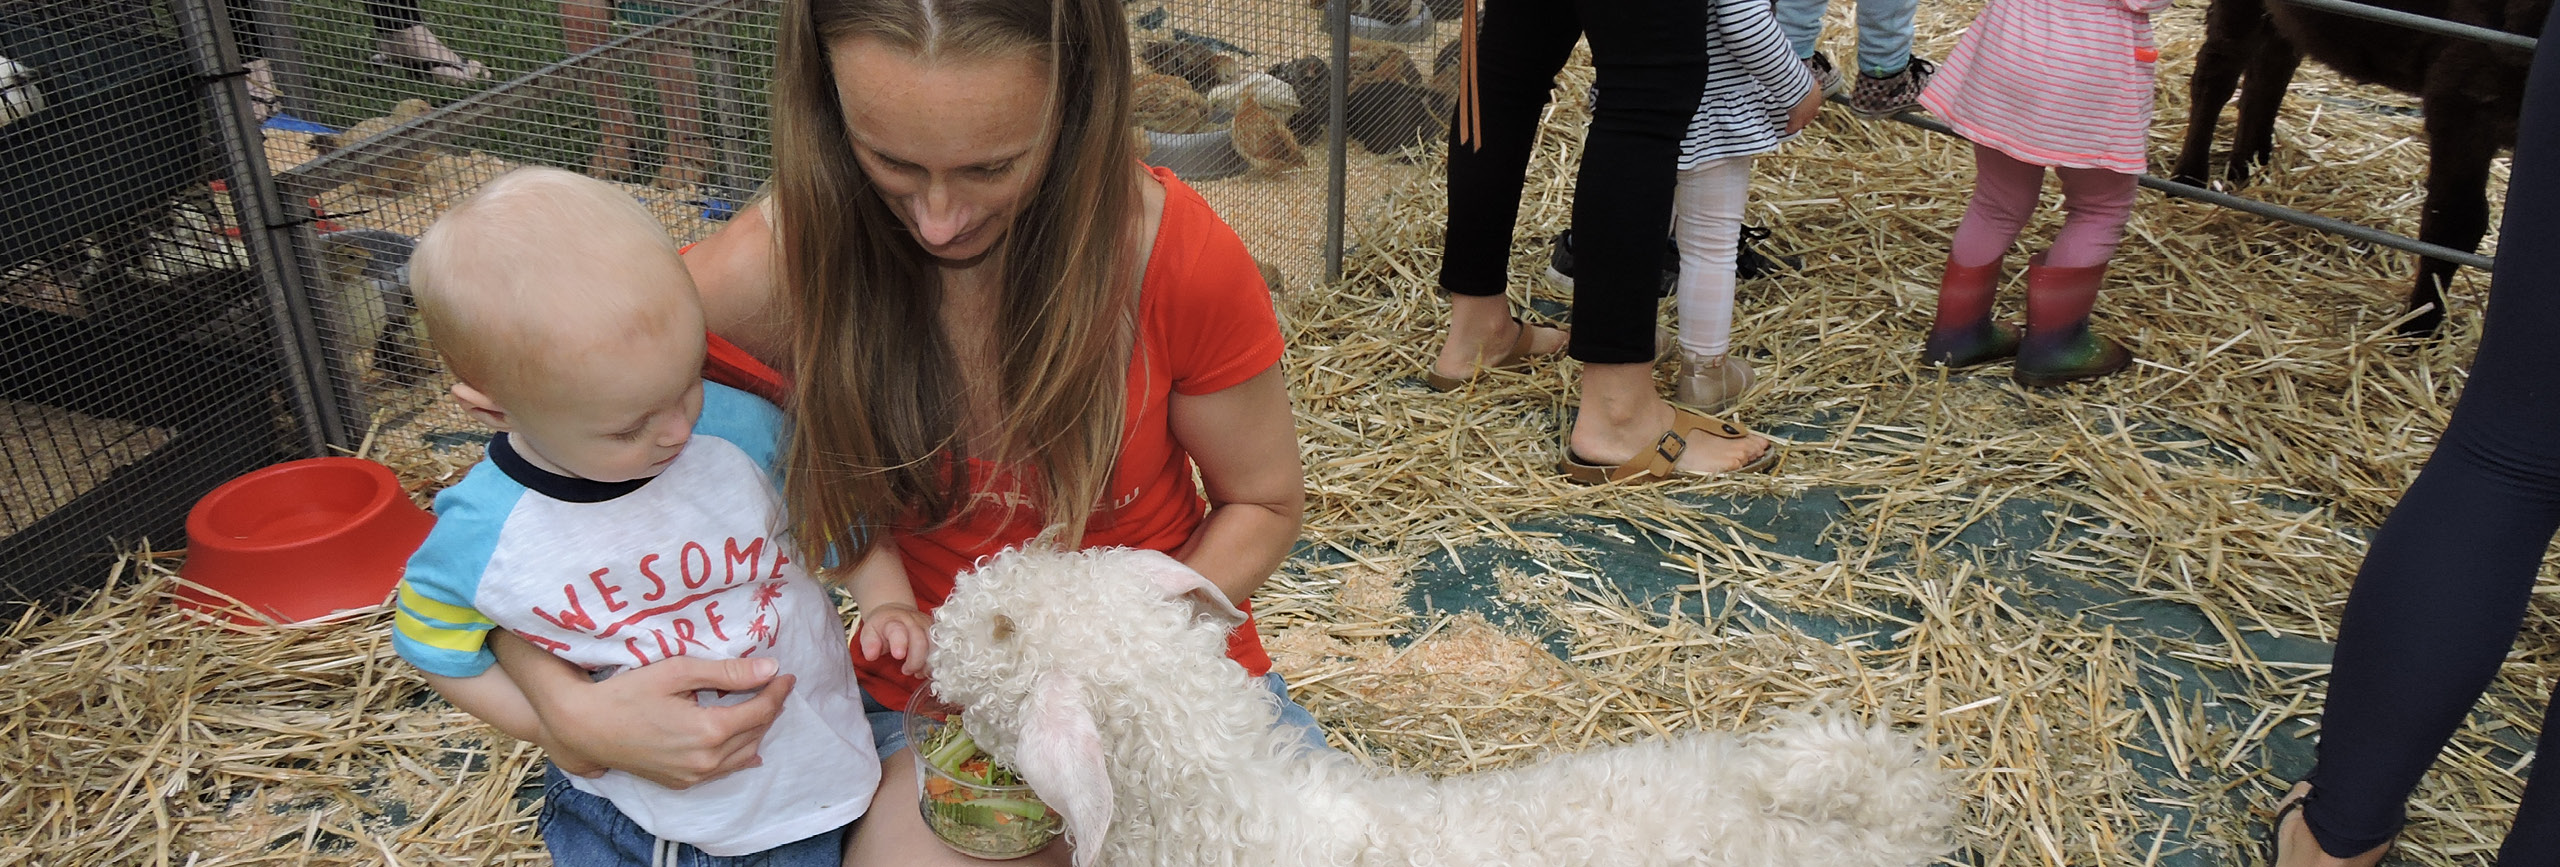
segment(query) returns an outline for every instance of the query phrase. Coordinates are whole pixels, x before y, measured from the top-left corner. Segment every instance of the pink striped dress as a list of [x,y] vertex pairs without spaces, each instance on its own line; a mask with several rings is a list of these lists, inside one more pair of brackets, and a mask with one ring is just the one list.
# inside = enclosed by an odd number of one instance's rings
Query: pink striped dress
[[2025,163],[2139,174],[2146,169],[2146,131],[2153,112],[2155,50],[2148,16],[2170,4],[2170,0],[1989,0],[1919,99],[1926,108],[1972,141],[1995,148]]

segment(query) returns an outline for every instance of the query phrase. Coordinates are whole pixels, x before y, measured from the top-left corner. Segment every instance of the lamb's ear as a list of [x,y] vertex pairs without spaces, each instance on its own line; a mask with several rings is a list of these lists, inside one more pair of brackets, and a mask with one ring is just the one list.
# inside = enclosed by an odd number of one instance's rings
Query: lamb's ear
[[1102,847],[1113,816],[1113,792],[1096,723],[1083,695],[1081,682],[1071,674],[1053,673],[1040,676],[1026,711],[1015,765],[1042,800],[1060,813],[1073,848],[1074,867],[1088,867]]
[[1168,598],[1188,597],[1199,610],[1224,619],[1229,627],[1243,623],[1247,616],[1229,600],[1223,591],[1193,569],[1168,555],[1154,550],[1133,550],[1128,560],[1130,568],[1150,578]]

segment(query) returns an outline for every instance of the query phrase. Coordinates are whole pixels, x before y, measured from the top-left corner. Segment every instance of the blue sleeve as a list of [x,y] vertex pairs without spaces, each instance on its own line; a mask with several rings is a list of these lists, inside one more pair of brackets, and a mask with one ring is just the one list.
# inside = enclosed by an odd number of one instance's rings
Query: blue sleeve
[[410,559],[397,591],[393,645],[399,656],[427,673],[448,677],[471,677],[484,673],[496,658],[485,646],[488,631],[495,625],[476,608],[476,593],[490,563],[506,521],[525,490],[492,464],[484,460],[459,483],[438,494],[434,505],[438,520],[417,552]]
[[714,436],[735,444],[770,475],[779,480],[779,455],[786,423],[783,413],[773,404],[742,390],[705,381],[702,412],[693,430],[696,435]]

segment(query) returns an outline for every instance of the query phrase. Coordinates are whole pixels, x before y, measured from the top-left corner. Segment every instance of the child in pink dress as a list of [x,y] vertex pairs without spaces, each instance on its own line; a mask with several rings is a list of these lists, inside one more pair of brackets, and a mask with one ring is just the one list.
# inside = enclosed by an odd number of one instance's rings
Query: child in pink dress
[[[1953,240],[1938,296],[1936,317],[1923,351],[1923,362],[1963,367],[2016,357],[2014,379],[2028,386],[2046,386],[2112,374],[2130,364],[2131,353],[2119,343],[2090,333],[2089,319],[2103,272],[2123,235],[2145,162],[2146,131],[2152,112],[2154,49],[2148,16],[2169,5],[2169,0],[1990,0],[1920,98],[1923,105],[1973,142],[1977,174],[1974,195]],[[2051,248],[2029,259],[2025,332],[1990,316],[2004,257],[2036,207],[2047,166],[2060,176],[2066,219]]]

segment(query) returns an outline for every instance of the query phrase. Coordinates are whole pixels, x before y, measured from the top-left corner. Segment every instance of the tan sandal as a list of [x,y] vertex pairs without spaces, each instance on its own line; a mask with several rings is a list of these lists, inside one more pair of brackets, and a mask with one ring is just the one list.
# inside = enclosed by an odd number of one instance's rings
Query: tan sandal
[[1446,392],[1457,390],[1487,372],[1525,367],[1538,354],[1533,351],[1534,341],[1533,326],[1515,316],[1511,319],[1517,327],[1515,340],[1505,354],[1491,361],[1478,365],[1473,373],[1465,377],[1447,376],[1426,365],[1423,380],[1433,391]]
[[1570,480],[1582,484],[1609,484],[1632,479],[1648,481],[1682,477],[1705,478],[1721,475],[1772,471],[1780,464],[1782,451],[1774,440],[1761,456],[1742,466],[1718,473],[1695,473],[1678,470],[1678,461],[1685,452],[1691,435],[1702,434],[1727,439],[1743,439],[1753,434],[1747,429],[1723,420],[1674,407],[1674,423],[1654,443],[1650,449],[1621,464],[1611,465],[1586,462],[1570,448],[1569,438],[1558,470]]

